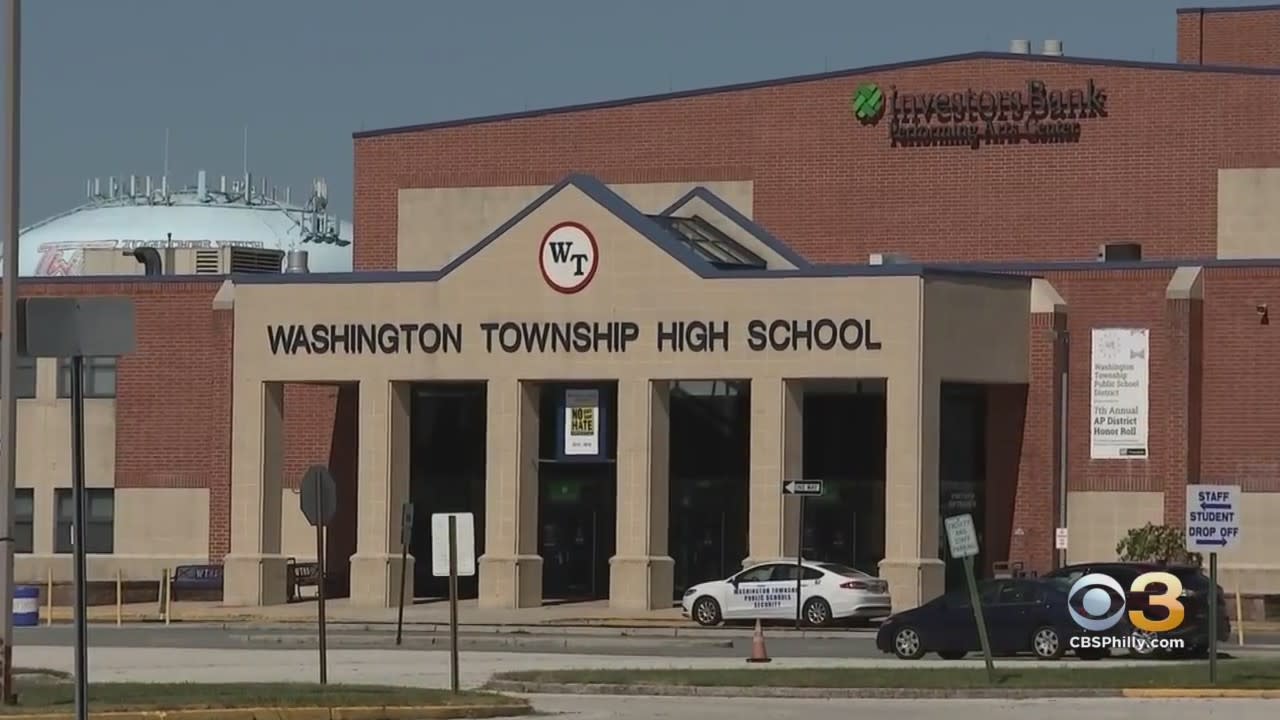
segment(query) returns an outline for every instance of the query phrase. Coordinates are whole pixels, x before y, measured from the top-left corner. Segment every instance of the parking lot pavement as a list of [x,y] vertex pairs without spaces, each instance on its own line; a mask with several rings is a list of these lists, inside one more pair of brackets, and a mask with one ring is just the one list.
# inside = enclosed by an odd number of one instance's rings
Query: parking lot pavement
[[[318,652],[313,649],[274,650],[147,647],[94,647],[90,649],[90,676],[92,681],[187,682],[278,682],[311,681],[318,677]],[[569,669],[650,669],[743,668],[745,658],[714,658],[702,657],[482,652],[462,652],[459,678],[467,688],[482,685],[495,673],[507,671]],[[449,682],[449,652],[443,651],[342,649],[328,652],[328,676],[333,683],[380,683],[424,687],[447,687]],[[954,666],[982,668],[982,659],[945,661],[934,658],[910,662],[882,656],[877,658],[779,657],[769,667],[776,668]],[[71,647],[19,646],[14,648],[14,663],[18,666],[72,671],[74,660]],[[1027,659],[999,659],[998,664],[1016,663],[1020,666],[1102,667],[1144,663],[1120,659],[1086,663],[1070,658],[1057,662],[1039,662]]]

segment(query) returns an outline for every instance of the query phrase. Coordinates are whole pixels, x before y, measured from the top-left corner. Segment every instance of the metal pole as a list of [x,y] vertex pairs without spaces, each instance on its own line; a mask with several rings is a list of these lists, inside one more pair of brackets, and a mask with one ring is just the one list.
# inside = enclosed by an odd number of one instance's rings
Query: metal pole
[[[1068,480],[1068,461],[1069,415],[1068,411],[1069,389],[1069,352],[1065,352],[1065,346],[1068,341],[1065,332],[1063,335],[1064,351],[1063,369],[1061,375],[1060,389],[1059,466],[1059,510],[1058,527],[1067,528]],[[1067,564],[1066,549],[1058,549],[1057,554],[1058,567],[1063,567]]]
[[400,575],[396,639],[395,644],[399,647],[402,643],[402,634],[404,611],[404,599],[406,584],[407,556],[407,543],[402,541],[402,551],[400,561]]
[[796,589],[795,627],[798,631],[802,626],[802,609],[801,586],[803,571],[803,544],[805,517],[805,495],[798,495],[799,509],[797,553],[796,572],[797,570]]
[[319,681],[321,685],[327,685],[327,657],[325,597],[325,563],[324,540],[324,493],[322,488],[317,491],[317,499],[319,516],[316,526],[318,589],[318,639],[320,660],[319,675]]
[[72,462],[73,524],[72,531],[75,590],[75,710],[77,720],[88,720],[87,699],[87,577],[85,535],[85,521],[87,514],[87,499],[85,489],[83,356],[74,356],[70,359]]
[[4,404],[0,417],[0,471],[3,475],[0,485],[0,520],[6,542],[0,542],[0,602],[4,602],[3,618],[0,622],[0,701],[7,705],[17,702],[12,685],[12,603],[14,591],[13,505],[16,473],[16,438],[17,400],[15,391],[17,348],[15,333],[8,331],[17,327],[17,286],[19,255],[19,174],[21,21],[20,0],[5,0],[8,37],[4,97],[4,140],[6,148],[3,239],[0,260],[3,264],[3,276],[0,292],[3,296],[3,331],[0,335],[0,401]]
[[1209,564],[1210,585],[1208,599],[1209,627],[1209,660],[1210,682],[1212,686],[1217,684],[1218,622],[1217,594],[1218,590],[1218,558],[1216,552],[1210,552]]
[[459,670],[458,637],[458,587],[457,564],[456,515],[450,514],[448,518],[449,584],[450,640],[450,665],[451,687],[452,692],[456,693],[460,691]]

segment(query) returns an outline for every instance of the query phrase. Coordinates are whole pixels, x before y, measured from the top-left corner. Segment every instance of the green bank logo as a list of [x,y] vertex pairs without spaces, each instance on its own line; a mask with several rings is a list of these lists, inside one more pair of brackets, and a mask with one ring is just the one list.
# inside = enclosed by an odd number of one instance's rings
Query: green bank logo
[[875,84],[864,84],[855,91],[851,101],[851,105],[854,116],[861,122],[865,124],[870,124],[879,120],[884,110],[884,95],[881,89]]

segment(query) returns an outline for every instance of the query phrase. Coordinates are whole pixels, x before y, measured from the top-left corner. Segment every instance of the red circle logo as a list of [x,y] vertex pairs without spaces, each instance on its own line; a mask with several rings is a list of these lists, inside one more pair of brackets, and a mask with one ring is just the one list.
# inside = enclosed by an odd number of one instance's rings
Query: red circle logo
[[551,228],[542,240],[539,253],[539,265],[543,278],[552,289],[564,294],[574,294],[586,288],[597,272],[599,260],[599,248],[595,238],[585,226],[575,222],[562,222]]

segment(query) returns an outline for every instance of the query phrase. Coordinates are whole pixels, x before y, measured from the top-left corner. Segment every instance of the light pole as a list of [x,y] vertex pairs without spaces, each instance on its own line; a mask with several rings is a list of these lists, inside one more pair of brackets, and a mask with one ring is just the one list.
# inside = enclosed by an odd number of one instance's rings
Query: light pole
[[0,616],[0,703],[11,704],[17,700],[12,686],[12,658],[14,574],[13,507],[15,491],[16,463],[17,402],[15,389],[17,350],[17,299],[19,211],[20,66],[21,52],[20,38],[21,24],[20,0],[4,0],[8,39],[5,75],[3,123],[6,159],[3,182],[4,225],[0,258],[3,268],[1,291],[3,303],[3,325],[0,329],[0,400],[3,404],[3,412],[0,416],[0,519],[4,539],[0,544]]

